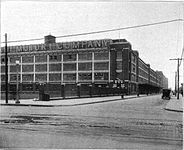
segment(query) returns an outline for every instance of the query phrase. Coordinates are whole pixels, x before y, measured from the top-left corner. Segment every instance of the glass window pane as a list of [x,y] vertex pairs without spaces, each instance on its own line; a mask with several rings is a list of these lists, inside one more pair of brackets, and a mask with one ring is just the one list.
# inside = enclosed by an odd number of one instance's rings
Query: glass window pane
[[92,53],[79,53],[78,56],[78,60],[92,60]]
[[22,59],[22,63],[33,63],[33,58],[34,60],[33,56],[23,56]]
[[18,59],[19,63],[21,61],[20,57],[10,57],[10,63],[15,63]]
[[122,51],[117,51],[117,59],[123,60],[122,59]]
[[108,62],[103,62],[99,63],[94,63],[94,69],[97,70],[108,70]]
[[76,54],[63,54],[63,61],[76,61]]
[[35,71],[38,72],[46,72],[47,70],[47,64],[36,64],[35,67]]
[[61,64],[50,64],[49,67],[49,71],[61,71]]
[[61,81],[61,74],[49,74],[49,81]]
[[63,74],[63,80],[65,81],[69,81],[76,80],[76,74]]
[[117,70],[122,70],[122,61],[117,61]]
[[36,74],[35,76],[35,80],[38,81],[47,81],[47,75],[45,74]]
[[72,63],[74,64],[63,64],[63,71],[75,71],[76,69],[76,63]]
[[61,61],[61,55],[57,54],[59,55],[55,54],[51,54],[50,56],[49,54],[49,60],[50,62],[54,62]]
[[31,65],[23,65],[22,68],[22,72],[33,72],[33,67],[35,66]]
[[79,63],[78,65],[78,69],[79,71],[92,70],[92,63]]
[[35,56],[35,62],[47,62],[47,55],[37,55],[39,56]]
[[[16,81],[17,79],[17,74],[10,74],[10,81]],[[20,82],[20,73],[18,76]]]
[[94,73],[94,79],[97,80],[108,80],[108,73]]
[[107,52],[95,52],[94,55],[94,59],[97,60],[108,60],[109,58],[109,53]]
[[22,81],[33,81],[33,74],[23,74],[22,77]]
[[1,75],[1,81],[5,81],[5,75]]
[[5,73],[5,66],[1,66],[1,73]]
[[92,80],[92,73],[79,73],[79,80]]

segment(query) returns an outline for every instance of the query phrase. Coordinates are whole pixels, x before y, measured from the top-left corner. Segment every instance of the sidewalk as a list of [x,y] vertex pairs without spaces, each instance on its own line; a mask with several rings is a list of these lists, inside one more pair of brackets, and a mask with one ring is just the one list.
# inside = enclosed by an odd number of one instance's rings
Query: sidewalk
[[181,112],[183,112],[183,103],[184,97],[180,96],[178,100],[176,97],[171,97],[171,98],[167,104],[165,108],[167,110]]
[[[84,105],[89,104],[100,103],[114,101],[118,101],[128,99],[135,98],[138,96],[136,95],[130,95],[128,96],[124,96],[124,99],[121,98],[121,96],[117,96],[101,97],[85,98],[67,99],[60,99],[47,101],[40,101],[36,100],[36,101],[32,99],[20,99],[20,104],[15,104],[15,101],[13,100],[9,100],[7,105],[5,102],[5,100],[1,100],[0,103],[0,105],[18,106],[31,106],[48,107],[66,106],[69,106]],[[141,95],[140,97],[147,96],[145,95]]]

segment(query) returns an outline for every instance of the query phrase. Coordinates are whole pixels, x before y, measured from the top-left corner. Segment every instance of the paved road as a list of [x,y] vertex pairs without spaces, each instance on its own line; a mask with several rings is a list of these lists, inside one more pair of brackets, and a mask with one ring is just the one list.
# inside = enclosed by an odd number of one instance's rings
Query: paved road
[[130,100],[122,100],[114,102],[102,103],[87,105],[64,107],[35,107],[13,106],[1,106],[0,131],[0,144],[1,148],[47,148],[51,149],[62,148],[108,148],[139,149],[170,149],[172,150],[177,149],[182,149],[182,131],[183,127],[182,122],[182,113],[169,111],[163,109],[168,101],[166,100],[162,100],[160,95],[152,96],[132,99]]

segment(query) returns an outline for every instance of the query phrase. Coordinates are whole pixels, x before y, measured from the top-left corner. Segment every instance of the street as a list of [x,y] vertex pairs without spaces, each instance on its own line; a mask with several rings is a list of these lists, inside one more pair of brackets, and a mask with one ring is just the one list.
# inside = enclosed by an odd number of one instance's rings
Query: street
[[182,121],[182,113],[164,110],[164,106],[167,104],[168,100],[162,100],[160,95],[151,95],[132,99],[122,100],[111,102],[106,102],[86,105],[58,107],[40,107],[18,106],[1,106],[0,121],[0,148],[47,148],[51,149],[60,148],[111,148],[134,149],[177,149],[177,150],[182,149],[182,141],[183,137],[182,132],[183,128]]

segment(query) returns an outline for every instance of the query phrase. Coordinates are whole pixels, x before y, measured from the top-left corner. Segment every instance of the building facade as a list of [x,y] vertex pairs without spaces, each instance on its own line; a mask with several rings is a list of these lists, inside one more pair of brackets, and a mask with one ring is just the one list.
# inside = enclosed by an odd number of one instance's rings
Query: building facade
[[[151,69],[149,64],[140,59],[138,51],[132,50],[131,45],[127,40],[123,39],[114,40],[110,39],[106,39],[86,41],[80,41],[57,43],[55,41],[55,36],[50,35],[46,36],[44,44],[22,45],[8,47],[8,75],[9,89],[10,93],[15,89],[17,78],[17,70],[18,72],[19,90],[22,95],[24,95],[32,93],[33,97],[38,93],[41,84],[45,91],[53,97],[61,97],[63,96],[68,97],[86,95],[84,96],[95,95],[112,94],[123,93],[127,94],[148,93],[158,92],[164,86],[161,84],[166,84],[165,76]],[[5,50],[3,46],[1,49],[1,92],[5,91],[5,66],[4,62],[5,58]],[[18,66],[14,63],[18,60],[20,62]]]

